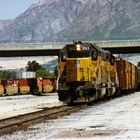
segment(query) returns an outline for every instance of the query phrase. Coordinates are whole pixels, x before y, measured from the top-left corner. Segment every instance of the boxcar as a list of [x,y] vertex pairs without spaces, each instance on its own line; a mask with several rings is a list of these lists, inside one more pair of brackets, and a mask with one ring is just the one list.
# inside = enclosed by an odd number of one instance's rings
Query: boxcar
[[140,67],[137,67],[138,79],[138,90],[140,90]]
[[117,71],[119,82],[119,86],[121,91],[126,92],[132,92],[136,90],[138,83],[138,76],[137,72],[138,74],[137,68],[136,66],[126,60],[120,59],[119,59],[116,61],[117,65]]

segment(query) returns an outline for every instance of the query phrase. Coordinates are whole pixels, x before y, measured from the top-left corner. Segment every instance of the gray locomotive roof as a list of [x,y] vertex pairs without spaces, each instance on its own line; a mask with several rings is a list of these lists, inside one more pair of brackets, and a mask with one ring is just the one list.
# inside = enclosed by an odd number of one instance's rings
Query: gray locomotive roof
[[76,42],[71,44],[67,44],[63,47],[62,51],[65,50],[67,49],[65,48],[72,46],[72,45],[81,44],[90,45],[92,49],[93,48],[94,48],[100,52],[105,50],[101,49],[103,48],[98,47],[96,43],[94,44],[88,43]]

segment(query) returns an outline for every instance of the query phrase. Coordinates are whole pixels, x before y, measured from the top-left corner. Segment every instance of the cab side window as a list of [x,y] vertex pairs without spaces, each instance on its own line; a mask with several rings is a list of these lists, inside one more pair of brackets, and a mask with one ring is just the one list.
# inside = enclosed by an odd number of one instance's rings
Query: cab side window
[[110,60],[110,54],[108,53],[106,53],[106,60]]
[[93,50],[91,56],[92,54],[92,60],[96,61],[98,57],[98,54],[96,50]]
[[104,52],[103,51],[101,55],[102,59],[103,60],[105,61],[106,59],[106,53]]
[[110,63],[113,67],[115,64],[115,57],[112,55],[110,55]]
[[61,52],[61,61],[64,62],[66,61],[67,56],[66,52]]

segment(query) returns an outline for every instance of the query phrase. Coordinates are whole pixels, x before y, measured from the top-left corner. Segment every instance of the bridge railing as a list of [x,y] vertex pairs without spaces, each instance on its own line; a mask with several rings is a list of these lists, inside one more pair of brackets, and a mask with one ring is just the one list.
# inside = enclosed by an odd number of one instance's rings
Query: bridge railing
[[[37,49],[60,49],[66,45],[66,44],[73,43],[71,42],[47,42],[45,43],[18,43],[12,44],[14,43],[10,44],[0,44],[0,50],[9,50],[14,49],[12,50],[17,49],[32,49],[30,50]],[[135,46],[140,46],[140,40],[110,40],[106,41],[87,41],[94,44],[95,43],[99,46],[103,48],[106,47],[124,47],[129,46],[127,47],[132,46],[130,47]]]

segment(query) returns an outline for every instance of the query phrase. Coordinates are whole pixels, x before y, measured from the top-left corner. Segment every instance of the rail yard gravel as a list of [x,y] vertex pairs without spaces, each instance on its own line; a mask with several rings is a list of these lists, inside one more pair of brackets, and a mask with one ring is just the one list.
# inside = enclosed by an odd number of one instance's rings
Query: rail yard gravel
[[62,103],[58,101],[58,98],[57,93],[49,93],[48,95],[44,96],[25,95],[11,96],[0,97],[0,119],[2,119],[18,115],[36,111],[46,107],[49,107],[62,105]]
[[52,120],[49,120],[39,124],[31,126],[26,130],[19,131],[14,133],[10,135],[0,136],[0,140],[12,140],[10,139],[19,140],[46,140],[50,139],[55,140],[53,139],[60,140],[69,140],[74,139],[72,140],[80,139],[85,140],[89,139],[94,140],[99,140],[103,139],[108,140],[108,139],[113,140],[120,140],[131,139],[136,140],[140,139],[140,92],[136,92],[135,94],[126,95],[106,102],[100,102],[91,106],[87,107],[87,109],[83,109],[79,111],[68,116],[64,116],[64,117]]

